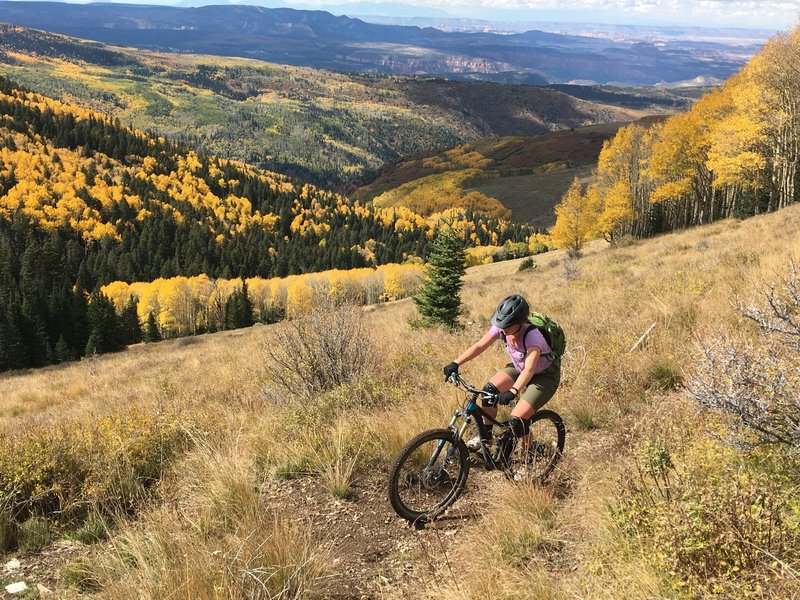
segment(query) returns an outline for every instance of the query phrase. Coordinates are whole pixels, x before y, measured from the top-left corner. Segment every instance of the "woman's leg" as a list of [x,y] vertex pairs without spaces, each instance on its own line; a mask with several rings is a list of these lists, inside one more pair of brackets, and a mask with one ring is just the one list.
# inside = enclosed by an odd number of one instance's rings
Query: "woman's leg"
[[[507,367],[500,370],[490,378],[489,383],[495,386],[500,393],[507,391],[511,388],[518,375],[517,371],[511,367]],[[482,406],[483,410],[493,418],[496,418],[498,410],[497,404],[493,406]],[[490,424],[490,422],[484,418],[484,424]]]
[[[556,366],[534,376],[524,390],[519,401],[512,411],[511,416],[526,420],[532,418],[536,412],[552,398],[558,388],[560,381],[560,369]],[[523,448],[526,448],[530,438],[529,434],[522,437]]]

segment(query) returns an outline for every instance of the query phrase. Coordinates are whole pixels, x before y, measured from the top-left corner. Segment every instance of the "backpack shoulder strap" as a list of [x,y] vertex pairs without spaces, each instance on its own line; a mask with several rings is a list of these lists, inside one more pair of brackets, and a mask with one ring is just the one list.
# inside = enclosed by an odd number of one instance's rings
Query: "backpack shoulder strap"
[[[522,345],[523,355],[526,356],[527,352],[526,338],[531,329],[535,329],[537,325],[531,324],[533,323],[528,322],[528,326],[525,331],[522,337]],[[505,335],[501,328],[500,333],[501,339],[504,345],[508,345]]]
[[536,327],[535,325],[529,322],[528,323],[528,327],[526,328],[524,333],[522,339],[523,352],[524,356],[527,356],[527,350],[526,339],[528,334],[530,333],[531,329],[535,329]]
[[530,327],[526,331],[526,337],[531,328],[538,329],[550,349],[549,353],[542,353],[541,356],[550,359],[552,363],[558,359],[553,350],[549,336],[546,332],[544,328],[531,323]]

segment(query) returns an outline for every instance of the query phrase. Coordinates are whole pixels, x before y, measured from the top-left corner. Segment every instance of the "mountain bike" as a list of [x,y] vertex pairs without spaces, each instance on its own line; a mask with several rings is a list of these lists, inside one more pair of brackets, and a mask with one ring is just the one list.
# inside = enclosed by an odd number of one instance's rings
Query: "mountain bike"
[[455,411],[447,428],[424,431],[413,438],[402,448],[389,473],[389,500],[398,515],[412,522],[426,522],[434,519],[454,503],[465,488],[470,468],[470,452],[462,438],[473,421],[482,440],[486,438],[483,417],[502,430],[493,448],[481,441],[480,448],[472,454],[490,470],[501,470],[513,481],[534,483],[541,482],[552,472],[563,454],[566,432],[561,416],[550,410],[538,410],[531,419],[530,433],[522,438],[515,438],[508,421],[500,421],[488,415],[478,404],[478,398],[496,402],[498,395],[476,388],[464,380],[458,373],[454,373],[448,381],[465,392],[464,401]]

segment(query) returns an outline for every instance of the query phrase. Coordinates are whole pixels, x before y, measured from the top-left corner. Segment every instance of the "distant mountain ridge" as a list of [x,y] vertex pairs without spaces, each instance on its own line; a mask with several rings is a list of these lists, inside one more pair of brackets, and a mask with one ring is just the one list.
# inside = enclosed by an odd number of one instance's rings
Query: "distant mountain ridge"
[[682,44],[620,43],[611,40],[532,31],[509,35],[451,32],[413,26],[379,25],[325,12],[237,5],[185,8],[137,5],[95,4],[82,5],[47,2],[1,2],[0,21],[107,43],[174,52],[240,56],[279,63],[352,72],[372,72],[417,75],[433,74],[533,84],[564,83],[576,80],[639,85],[685,81],[700,77],[725,79],[734,73],[749,56],[743,48],[711,43]]

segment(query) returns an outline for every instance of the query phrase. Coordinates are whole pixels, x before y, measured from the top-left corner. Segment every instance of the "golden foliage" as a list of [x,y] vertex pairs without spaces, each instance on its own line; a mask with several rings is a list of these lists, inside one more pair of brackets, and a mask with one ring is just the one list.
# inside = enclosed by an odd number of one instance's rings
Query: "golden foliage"
[[556,222],[551,232],[551,238],[558,248],[567,248],[572,251],[579,251],[588,240],[595,234],[597,227],[597,217],[599,210],[597,194],[595,188],[589,188],[585,196],[581,192],[581,183],[576,177],[559,204],[556,207]]
[[380,195],[374,199],[375,206],[388,207],[404,206],[417,213],[426,216],[453,208],[465,208],[494,217],[505,219],[510,218],[510,212],[497,200],[476,191],[465,191],[469,180],[481,175],[482,171],[473,168],[457,171],[430,175],[404,184]]
[[[648,222],[655,204],[663,204],[658,213],[669,229],[711,222],[719,218],[781,208],[795,201],[795,179],[800,157],[800,107],[796,100],[800,92],[800,79],[796,67],[800,54],[800,27],[791,32],[774,38],[722,87],[704,95],[686,113],[675,115],[648,130],[636,125],[621,128],[613,140],[605,144],[590,188],[596,185],[603,207],[599,227],[610,242],[618,234],[631,233],[645,235],[651,232]],[[753,202],[753,190],[757,191],[758,203]]]
[[[246,279],[249,298],[253,304],[256,320],[263,320],[275,313],[293,317],[301,315],[322,304],[345,301],[367,304],[404,298],[417,292],[424,268],[421,264],[384,264],[378,267],[347,270],[333,270],[266,280],[258,277]],[[204,274],[193,277],[160,278],[148,283],[138,282],[130,284],[118,281],[102,286],[101,291],[114,302],[116,308],[120,311],[132,296],[136,300],[138,317],[145,323],[151,314],[156,318],[160,330],[164,338],[195,334],[199,331],[218,328],[224,324],[224,307],[230,295],[241,287],[241,279],[211,279]]]

